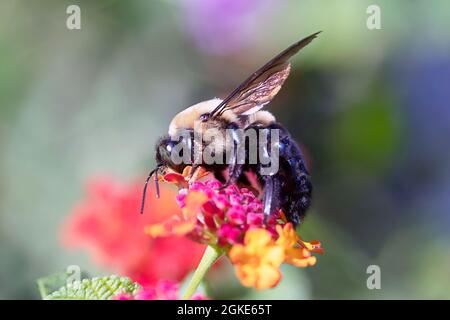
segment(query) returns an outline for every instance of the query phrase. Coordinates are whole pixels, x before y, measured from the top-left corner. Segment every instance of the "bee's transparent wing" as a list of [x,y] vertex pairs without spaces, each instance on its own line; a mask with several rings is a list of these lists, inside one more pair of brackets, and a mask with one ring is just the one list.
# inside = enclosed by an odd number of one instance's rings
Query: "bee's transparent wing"
[[271,101],[278,92],[289,75],[290,67],[289,59],[301,49],[311,42],[320,32],[318,32],[309,36],[290,46],[255,72],[240,85],[213,110],[209,115],[211,117],[219,116],[224,112],[231,109],[235,113],[241,115],[249,115],[259,110],[265,105]]

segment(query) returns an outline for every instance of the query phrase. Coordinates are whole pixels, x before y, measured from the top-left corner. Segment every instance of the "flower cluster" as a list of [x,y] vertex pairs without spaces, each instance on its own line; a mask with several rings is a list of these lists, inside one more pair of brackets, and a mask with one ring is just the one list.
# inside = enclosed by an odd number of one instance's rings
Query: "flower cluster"
[[[126,293],[120,293],[113,298],[115,300],[179,300],[179,284],[175,282],[166,280],[160,280],[153,286],[146,287],[141,289],[134,295]],[[205,300],[207,299],[204,295],[197,293],[192,296],[190,300]]]
[[182,214],[162,223],[148,226],[147,231],[152,237],[164,236],[172,234],[185,235],[198,242],[225,247],[243,242],[244,236],[249,229],[260,228],[264,227],[275,235],[276,217],[271,217],[265,225],[261,202],[251,192],[244,188],[240,189],[234,185],[221,189],[221,183],[216,180],[195,181],[189,188],[182,188],[176,198],[179,206],[182,210]]
[[243,285],[260,289],[275,287],[281,279],[279,268],[282,263],[287,263],[300,267],[313,266],[316,262],[316,258],[312,256],[312,252],[322,253],[322,248],[318,241],[306,242],[299,237],[292,224],[288,222],[281,211],[277,215],[273,215],[264,222],[263,207],[261,202],[248,188],[240,188],[235,185],[225,187],[218,181],[214,179],[208,179],[204,181],[197,180],[189,184],[187,180],[190,170],[185,170],[184,174],[169,173],[164,176],[164,180],[178,185],[180,189],[177,198],[177,202],[181,209],[181,213],[162,223],[150,225],[146,228],[146,232],[153,237],[158,237],[176,234],[185,236],[198,242],[221,248],[228,255],[236,270],[237,275]]

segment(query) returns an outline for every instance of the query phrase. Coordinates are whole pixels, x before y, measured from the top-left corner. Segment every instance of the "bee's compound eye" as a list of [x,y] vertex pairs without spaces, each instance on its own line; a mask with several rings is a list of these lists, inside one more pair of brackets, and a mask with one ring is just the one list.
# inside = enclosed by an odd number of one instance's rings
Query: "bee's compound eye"
[[174,149],[178,142],[171,140],[172,141],[168,141],[166,145],[166,151],[170,154]]
[[209,113],[204,113],[206,114],[202,114],[200,117],[200,119],[202,122],[206,122],[209,118],[210,114],[209,116]]

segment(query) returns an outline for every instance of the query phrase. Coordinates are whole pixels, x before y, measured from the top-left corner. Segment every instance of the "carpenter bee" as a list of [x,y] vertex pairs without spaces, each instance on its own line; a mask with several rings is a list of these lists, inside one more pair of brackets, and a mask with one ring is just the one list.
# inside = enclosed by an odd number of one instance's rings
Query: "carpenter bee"
[[[261,109],[272,100],[281,88],[290,71],[289,59],[301,49],[310,43],[319,33],[319,31],[295,43],[273,58],[244,81],[224,99],[214,99],[198,103],[178,113],[172,120],[169,126],[168,134],[160,139],[156,146],[156,157],[157,167],[151,171],[145,183],[142,202],[141,213],[143,212],[146,189],[149,180],[154,174],[157,196],[159,196],[158,173],[168,168],[181,173],[186,166],[192,165],[191,176],[200,166],[209,171],[226,186],[232,183],[248,186],[256,183],[261,191],[265,218],[281,210],[285,213],[287,219],[295,225],[299,224],[311,202],[312,184],[301,150],[285,128],[279,124],[271,113]],[[264,170],[273,167],[268,159],[277,162],[274,170]]]

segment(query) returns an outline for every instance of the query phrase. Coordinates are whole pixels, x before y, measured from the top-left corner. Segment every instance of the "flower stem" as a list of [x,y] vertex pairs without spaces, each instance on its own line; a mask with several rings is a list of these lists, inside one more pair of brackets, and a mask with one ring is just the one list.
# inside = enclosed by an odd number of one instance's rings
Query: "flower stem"
[[191,279],[185,292],[182,297],[182,299],[186,300],[190,299],[197,289],[207,272],[210,268],[221,256],[224,252],[220,248],[211,246],[207,246],[200,262]]

